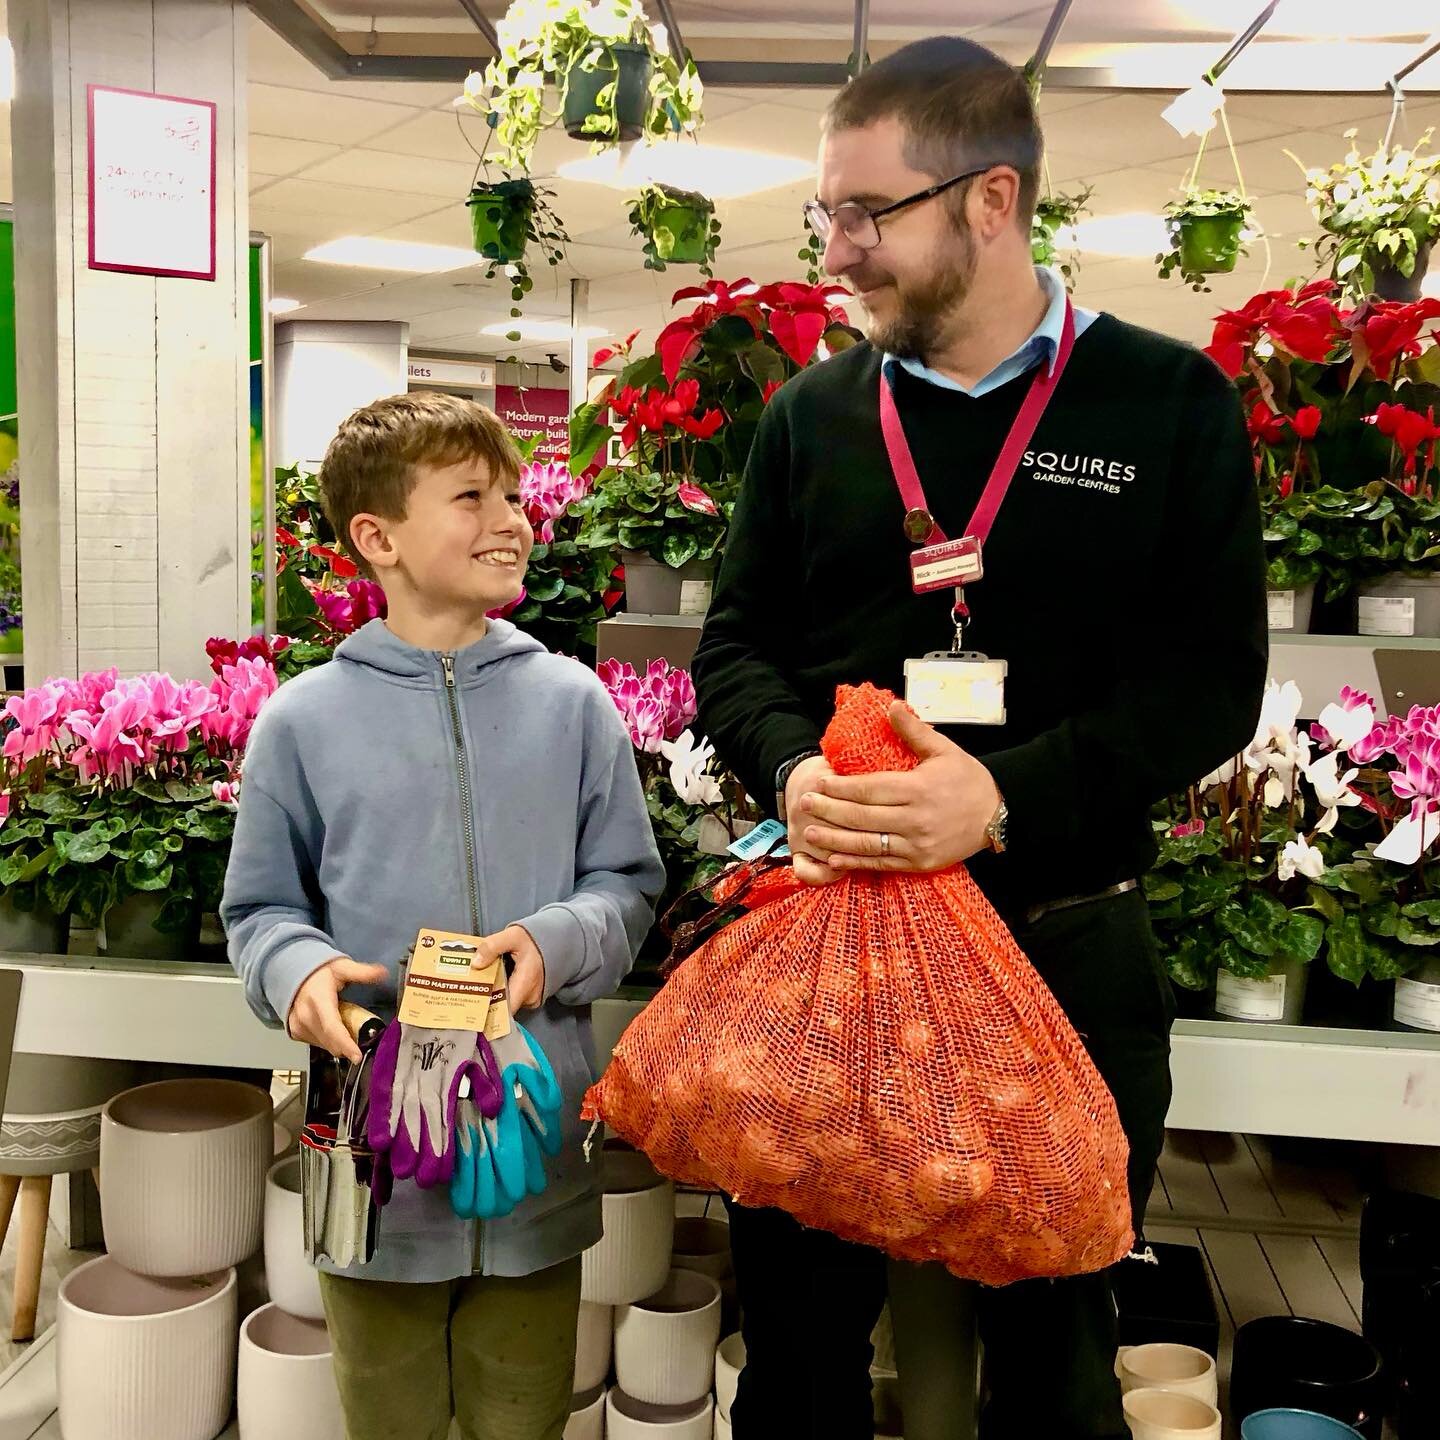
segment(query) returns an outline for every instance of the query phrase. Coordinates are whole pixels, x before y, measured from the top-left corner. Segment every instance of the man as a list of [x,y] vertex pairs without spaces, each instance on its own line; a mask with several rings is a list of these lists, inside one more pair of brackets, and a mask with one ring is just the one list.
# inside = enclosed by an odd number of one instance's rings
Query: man
[[[1043,145],[1028,88],[1016,70],[973,42],[947,37],[913,43],[865,72],[836,97],[824,121],[817,197],[806,216],[825,241],[825,268],[854,287],[868,317],[868,341],[802,374],[772,399],[759,430],[694,668],[703,727],[755,796],[775,794],[802,879],[820,885],[857,871],[929,872],[966,862],[1074,1023],[1114,1095],[1131,1145],[1130,1198],[1139,1230],[1168,1111],[1171,997],[1137,883],[1154,855],[1147,809],[1241,748],[1252,735],[1267,663],[1263,555],[1249,453],[1237,398],[1218,369],[1188,345],[1068,306],[1059,278],[1031,267],[1029,235]],[[885,1262],[879,1254],[800,1227],[784,1213],[733,1207],[732,1236],[749,1356],[734,1411],[735,1440],[801,1435],[847,1440],[871,1436],[868,1337],[885,1297]],[[981,1291],[977,1301],[989,1396],[982,1433],[997,1440],[1125,1436],[1114,1369],[1115,1315],[1107,1278],[1101,1275]],[[870,681],[904,694],[906,663],[952,647],[959,608],[965,649],[1007,662],[1003,722],[930,726],[897,708],[891,723],[922,761],[913,774],[836,778],[817,751],[838,683]],[[979,582],[916,593],[911,558],[987,527],[977,506],[1006,443],[1026,442],[984,543]],[[945,677],[978,672],[926,668],[911,696],[951,719],[956,701]],[[957,703],[969,720],[998,720],[993,689]],[[895,428],[882,426],[882,383],[893,398]]]

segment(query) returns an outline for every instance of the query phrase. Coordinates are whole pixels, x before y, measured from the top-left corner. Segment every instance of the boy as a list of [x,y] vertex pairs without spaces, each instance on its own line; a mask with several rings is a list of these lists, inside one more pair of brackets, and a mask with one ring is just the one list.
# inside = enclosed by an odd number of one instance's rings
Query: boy
[[626,732],[596,676],[487,614],[517,599],[534,537],[519,501],[519,453],[497,418],[481,405],[436,393],[383,399],[349,417],[328,449],[320,477],[326,513],[363,570],[385,588],[389,619],[372,621],[338,646],[333,661],[287,684],[268,704],[251,737],[222,911],[233,961],[258,1016],[335,1055],[359,1056],[337,1013],[340,992],[385,1016],[395,1013],[398,964],[423,926],[486,937],[486,948],[515,960],[507,991],[512,1009],[552,1062],[564,1094],[564,1149],[547,1164],[548,1188],[503,1219],[478,1225],[456,1218],[445,1185],[429,1191],[397,1180],[370,1264],[320,1277],[349,1440],[445,1440],[453,1411],[465,1440],[561,1440],[570,1405],[582,1251],[601,1238],[601,1213],[595,1171],[583,1158],[578,1108],[592,1076],[589,1003],[616,990],[649,927],[664,878]]

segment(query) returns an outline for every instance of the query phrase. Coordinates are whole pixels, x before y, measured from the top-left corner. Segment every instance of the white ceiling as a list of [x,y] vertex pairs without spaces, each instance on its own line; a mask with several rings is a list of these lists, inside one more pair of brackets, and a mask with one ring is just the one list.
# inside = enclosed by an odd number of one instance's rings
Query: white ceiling
[[[409,320],[412,348],[485,355],[497,348],[479,329],[508,315],[508,286],[484,280],[481,265],[425,277],[306,262],[304,252],[324,241],[357,233],[467,247],[468,219],[464,205],[484,127],[480,117],[453,109],[454,86],[413,82],[331,82],[259,20],[251,20],[249,102],[251,227],[273,237],[274,292],[305,302],[296,318]],[[1080,302],[1203,343],[1215,311],[1307,269],[1293,241],[1313,232],[1290,149],[1308,164],[1327,164],[1343,151],[1342,131],[1355,124],[1370,142],[1383,133],[1390,105],[1377,80],[1375,92],[1358,96],[1232,94],[1227,107],[1241,166],[1270,239],[1205,296],[1157,278],[1152,261],[1083,257],[1076,294]],[[1157,212],[1172,195],[1195,150],[1159,118],[1165,98],[1154,93],[1046,90],[1041,103],[1056,188],[1091,183],[1094,213]],[[557,208],[573,238],[568,265],[553,273],[541,265],[527,314],[565,318],[571,274],[591,279],[591,320],[617,336],[640,327],[648,339],[668,316],[670,293],[695,279],[694,269],[673,268],[661,277],[644,270],[639,239],[630,237],[623,191],[559,180]],[[1253,16],[1257,1],[1088,0],[1073,10],[1058,57],[1078,64],[1145,41],[1200,41],[1205,55]],[[824,92],[711,89],[706,95],[704,142],[768,150],[813,161]],[[717,269],[723,277],[799,278],[800,208],[814,182],[806,182],[717,205],[725,234]],[[1393,0],[1370,9],[1384,20],[1370,23],[1351,0],[1288,0],[1277,16],[1278,35],[1329,35],[1328,24],[1385,42],[1352,46],[1357,65],[1379,77],[1417,48],[1437,0]],[[380,29],[462,32],[455,0],[326,0],[313,7],[340,30],[366,29],[376,9]],[[962,26],[1019,60],[1031,49],[1052,5],[1014,0],[966,0]],[[705,36],[753,35],[771,0],[679,0],[680,23],[698,52]],[[872,34],[956,28],[954,0],[894,0],[872,11]],[[807,58],[797,22],[826,20],[814,31],[848,35],[848,18],[834,0],[792,0],[785,26],[792,38],[772,58]],[[1412,137],[1440,119],[1440,61],[1416,74],[1405,123]],[[534,166],[541,176],[581,152],[577,144],[552,131],[542,138]],[[1229,156],[1213,140],[1201,177],[1214,184],[1232,180]],[[0,106],[0,194],[9,197],[9,107]],[[552,342],[521,348],[529,360],[564,347]]]

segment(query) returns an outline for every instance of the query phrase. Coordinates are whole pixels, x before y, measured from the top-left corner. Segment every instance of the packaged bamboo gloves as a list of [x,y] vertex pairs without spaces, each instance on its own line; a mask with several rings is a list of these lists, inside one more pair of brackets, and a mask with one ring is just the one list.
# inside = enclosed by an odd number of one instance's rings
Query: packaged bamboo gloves
[[[618,1043],[611,1065],[586,1099],[586,1118],[600,1118],[675,1180],[722,1189],[746,1205],[782,1207],[803,1223],[914,1261],[940,1261],[956,1274],[991,1284],[1096,1271],[1124,1257],[1131,1244],[1126,1143],[1112,1098],[1062,1010],[962,866],[933,876],[856,874],[824,887],[804,890],[784,872],[767,873],[743,900],[749,910],[687,959]],[[837,774],[911,770],[917,762],[887,724],[892,695],[868,687],[842,687],[823,750]]]

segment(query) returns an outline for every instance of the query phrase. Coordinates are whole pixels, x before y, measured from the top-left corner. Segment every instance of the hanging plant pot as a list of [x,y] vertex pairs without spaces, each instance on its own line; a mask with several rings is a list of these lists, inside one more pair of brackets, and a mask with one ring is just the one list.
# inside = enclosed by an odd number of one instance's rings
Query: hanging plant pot
[[1411,275],[1406,276],[1392,266],[1376,264],[1373,269],[1374,295],[1381,300],[1412,303],[1421,299],[1422,284],[1427,275],[1433,241],[1418,246]]
[[1241,248],[1241,234],[1245,221],[1244,212],[1237,210],[1210,215],[1185,215],[1179,219],[1179,250],[1182,270],[1188,274],[1214,274],[1229,273],[1234,270]]
[[[567,134],[573,139],[630,142],[640,138],[644,131],[651,67],[650,53],[644,45],[626,42],[607,45],[608,54],[615,62],[613,67],[603,64],[589,71],[580,63],[573,65],[566,76],[563,121]],[[613,124],[611,115],[599,105],[600,92],[613,82],[615,88]],[[598,129],[589,122],[598,115],[605,123]]]
[[474,186],[466,202],[470,213],[474,251],[487,259],[498,264],[513,264],[522,260],[526,251],[531,219],[536,205],[536,193],[533,183],[526,178]]
[[1049,268],[1055,264],[1057,257],[1056,237],[1062,223],[1060,216],[1042,216],[1037,214],[1032,224],[1031,239],[1032,262],[1036,265]]
[[666,264],[702,264],[707,260],[714,204],[707,198],[697,194],[667,190],[667,202],[657,209],[650,234],[657,254]]

